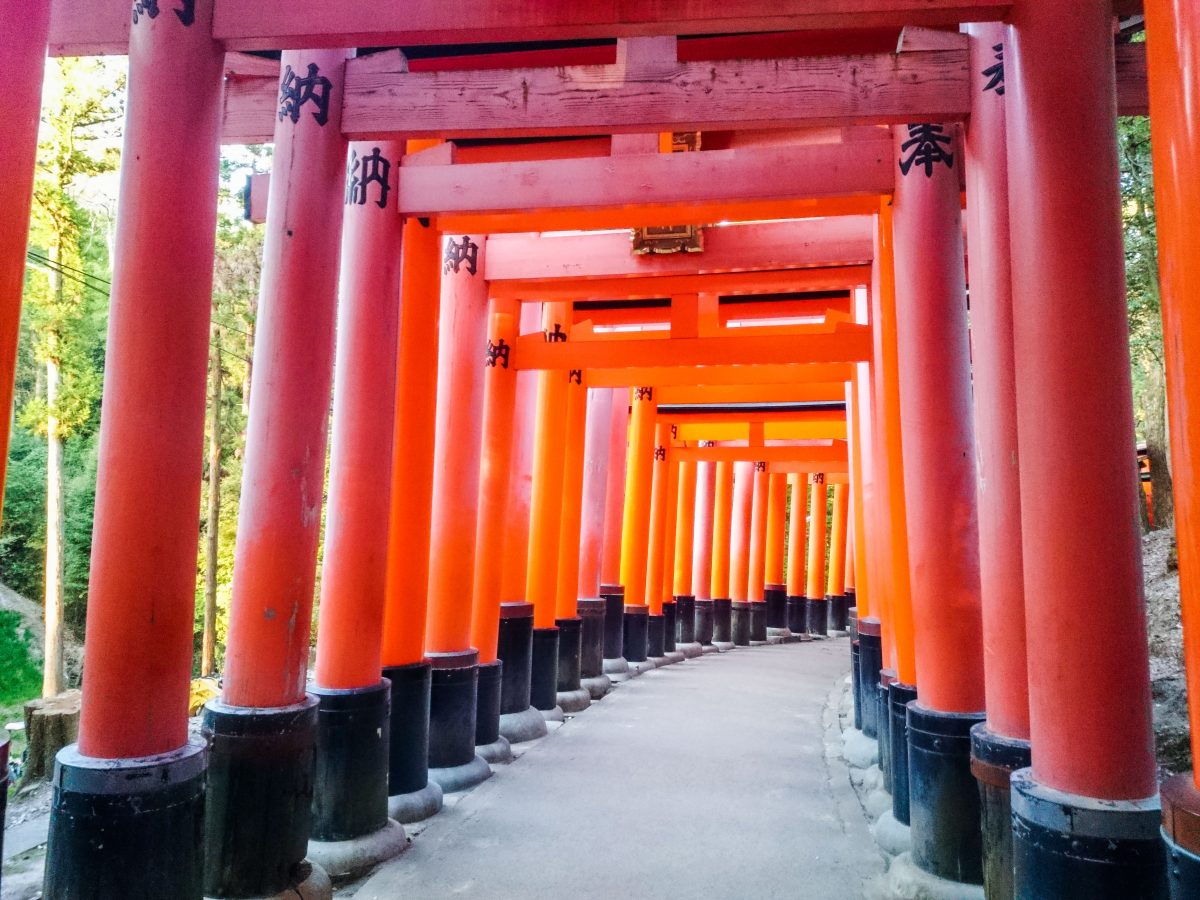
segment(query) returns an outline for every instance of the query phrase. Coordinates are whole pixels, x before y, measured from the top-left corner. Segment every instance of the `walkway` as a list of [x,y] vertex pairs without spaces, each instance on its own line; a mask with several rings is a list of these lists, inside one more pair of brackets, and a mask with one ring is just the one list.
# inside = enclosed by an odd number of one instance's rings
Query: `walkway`
[[498,900],[586,900],[590,898],[795,898],[845,900],[861,896],[861,879],[884,870],[841,760],[826,758],[826,703],[849,667],[849,646],[843,638],[811,643],[744,648],[658,670],[627,683],[558,730],[431,822],[403,856],[382,868],[355,893],[355,900],[474,898]]

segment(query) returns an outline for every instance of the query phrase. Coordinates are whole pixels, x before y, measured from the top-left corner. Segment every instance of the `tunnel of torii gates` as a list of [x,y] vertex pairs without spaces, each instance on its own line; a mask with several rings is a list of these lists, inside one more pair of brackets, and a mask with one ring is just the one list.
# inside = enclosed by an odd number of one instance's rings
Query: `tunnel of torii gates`
[[[4,405],[11,391],[44,54],[130,56],[79,737],[56,761],[45,897],[260,897],[348,872],[348,858],[379,860],[403,845],[402,825],[434,813],[442,795],[487,777],[491,760],[626,677],[704,650],[854,627],[855,723],[878,741],[898,823],[910,826],[915,865],[940,885],[1017,897],[1200,897],[1200,794],[1190,774],[1157,785],[1139,551],[1115,130],[1117,115],[1152,112],[1173,462],[1189,683],[1200,690],[1196,442],[1200,437],[1200,304],[1200,178],[1200,5],[1182,0],[873,0],[660,4],[336,4],[302,1],[108,0],[33,0],[0,6],[8,127],[0,152],[0,302]],[[190,737],[187,713],[220,144],[273,142],[260,307],[223,691]],[[713,225],[698,253],[631,255],[628,229]],[[314,672],[307,666],[327,444],[331,453]]]

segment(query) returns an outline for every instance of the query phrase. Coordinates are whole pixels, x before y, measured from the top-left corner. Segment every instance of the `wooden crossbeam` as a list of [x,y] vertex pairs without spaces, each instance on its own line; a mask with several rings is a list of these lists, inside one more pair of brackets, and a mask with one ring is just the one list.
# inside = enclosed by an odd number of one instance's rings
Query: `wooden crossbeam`
[[[711,328],[706,326],[706,333],[715,333],[719,329],[728,327],[730,322],[759,322],[780,318],[823,317],[830,311],[849,314],[851,299],[847,298],[787,299],[766,298],[759,302],[723,303],[718,308],[717,317]],[[594,326],[627,326],[670,325],[673,315],[677,314],[676,306],[614,306],[606,308],[594,308],[587,304],[577,304],[573,312],[573,322],[578,325],[589,321]],[[678,330],[673,333],[680,337],[701,335],[698,321],[693,334],[681,334]]]
[[827,444],[817,445],[750,447],[728,446],[700,447],[673,447],[670,452],[675,460],[695,462],[705,461],[716,462],[760,461],[767,462],[769,467],[773,463],[788,467],[785,471],[848,472],[848,453],[845,441],[834,441]]
[[822,383],[818,383],[725,386],[721,385],[689,386],[660,386],[655,392],[655,400],[661,405],[686,404],[709,404],[747,402],[796,403],[825,401],[836,402],[845,400],[845,382]]
[[843,383],[851,378],[855,366],[847,363],[816,364],[702,365],[690,368],[659,365],[593,368],[588,371],[588,386],[597,388],[645,386],[660,387],[709,385],[770,385],[774,384],[795,385],[814,383]]
[[704,440],[725,441],[744,441],[750,439],[751,429],[762,428],[764,440],[847,440],[847,431],[845,420],[839,422],[829,421],[751,423],[741,422],[682,424],[677,427],[677,439],[688,442]]

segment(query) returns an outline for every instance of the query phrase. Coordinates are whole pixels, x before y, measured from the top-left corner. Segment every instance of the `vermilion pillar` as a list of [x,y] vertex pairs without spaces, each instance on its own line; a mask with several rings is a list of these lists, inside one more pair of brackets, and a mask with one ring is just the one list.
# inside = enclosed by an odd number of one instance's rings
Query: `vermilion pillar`
[[625,590],[625,623],[624,648],[626,661],[645,664],[649,608],[646,604],[646,579],[652,484],[652,469],[655,446],[655,415],[657,406],[650,386],[633,389],[627,460],[626,489],[622,533],[621,571]]
[[[954,126],[920,124],[894,129],[898,168],[894,219],[897,337],[907,529],[919,703],[909,707],[909,772],[916,787],[910,799],[914,860],[921,869],[937,876],[978,884],[982,881],[979,836],[974,830],[962,832],[962,817],[979,815],[978,791],[955,781],[969,771],[969,729],[984,711],[975,459],[958,167],[963,164]],[[939,736],[937,746],[927,746],[926,732]],[[901,765],[892,753],[893,779]]]
[[[674,595],[674,581],[677,540],[678,499],[680,486],[680,462],[671,457],[668,466],[664,535],[663,563],[659,588],[664,618],[664,647],[666,658],[670,661],[681,661],[684,655],[676,649],[677,623],[677,606]],[[674,426],[669,433],[672,437],[676,432]],[[672,443],[667,445],[670,456],[670,450]]]
[[846,631],[847,613],[845,591],[845,575],[848,543],[847,534],[849,521],[848,512],[849,500],[847,484],[838,483],[833,486],[832,514],[829,549],[829,560],[825,591],[829,603],[830,627],[836,631]]
[[786,578],[786,615],[787,627],[793,634],[807,633],[807,613],[805,568],[807,553],[807,531],[808,485],[807,477],[800,474],[790,474],[788,480],[791,489],[790,512],[788,527],[788,558]]
[[[872,455],[873,441],[870,364],[859,364],[847,390],[848,405],[847,414],[850,427],[851,503],[853,542],[851,543],[854,572],[853,580],[847,579],[847,586],[853,585],[854,592],[849,605],[856,608],[856,618],[861,619],[874,614],[874,594],[870,575],[873,556],[876,550],[874,538],[874,506],[876,502],[877,490]],[[865,306],[866,302],[865,292],[860,302]]]
[[826,635],[828,631],[828,613],[824,590],[827,529],[828,494],[824,473],[815,473],[810,478],[810,496],[808,537],[806,597],[807,629],[810,634]]
[[787,627],[785,568],[787,524],[787,473],[772,473],[769,478],[766,524],[765,579],[764,591],[765,611],[765,628],[781,631]]
[[[351,862],[337,849],[315,845],[313,853],[339,875],[364,870],[404,848],[404,830],[388,822],[390,683],[380,678],[384,599],[386,586],[390,487],[397,345],[402,221],[386,201],[397,188],[400,162],[405,148],[402,142],[352,143],[346,177],[340,294],[336,332],[334,403],[316,664],[312,691],[319,703],[313,839],[319,842],[350,840],[372,835],[373,852],[361,853]],[[361,802],[346,802],[352,792]]]
[[703,646],[712,647],[713,619],[712,579],[714,512],[716,463],[705,461],[697,464],[697,480],[693,548],[692,582],[691,593],[695,596],[694,619],[694,640]]
[[[477,649],[470,644],[484,394],[484,376],[488,319],[488,295],[483,273],[486,257],[486,239],[478,234],[448,234],[442,240],[437,384],[429,547],[428,606],[425,639],[426,653],[432,663],[429,751],[430,777],[448,791],[475,784],[491,775],[486,761],[477,754],[479,697],[497,722],[501,669],[495,662],[480,668]],[[496,739],[490,717],[485,725],[485,745]]]
[[648,553],[645,580],[646,601],[649,608],[648,633],[648,658],[662,661],[665,654],[665,626],[663,612],[663,589],[665,565],[667,518],[669,487],[671,426],[664,422],[658,422],[655,427],[652,472],[651,499],[649,511]]
[[[1017,894],[1067,865],[1076,897],[1148,896],[1161,889],[1162,857],[1153,858],[1156,786],[1147,650],[1135,499],[1135,469],[1115,123],[1115,78],[1111,6],[1100,0],[1050,0],[1014,8],[1005,53],[1015,362],[1028,651],[1032,768],[1013,777],[1014,832],[1028,823],[1029,841],[1017,836],[1014,847]],[[1087,835],[1101,838],[1106,852],[1098,856],[1072,846],[1082,835],[1068,829],[1073,806],[1094,806],[1089,797],[1106,801]],[[1128,859],[1130,851],[1142,854],[1137,866]]]
[[736,462],[733,467],[734,472],[729,559],[731,614],[731,639],[736,645],[747,646],[750,638],[749,580],[754,484],[754,462]]
[[675,641],[688,646],[677,648],[686,654],[695,654],[695,596],[692,592],[694,568],[694,553],[697,493],[697,462],[681,461],[679,465],[675,525],[674,569],[670,592],[674,600],[676,615]]
[[[1200,323],[1193,299],[1200,294],[1200,140],[1200,18],[1193,4],[1152,0],[1145,7],[1150,78],[1153,146],[1155,154],[1156,204],[1171,436],[1172,469],[1193,756],[1200,752],[1200,645],[1196,644],[1200,622],[1197,545],[1198,531],[1196,452],[1199,422],[1188,414],[1198,390],[1194,374]],[[1194,772],[1171,779],[1162,788],[1164,829],[1173,846],[1172,887],[1178,897],[1200,891],[1200,844],[1194,824],[1200,817],[1200,793]]]
[[[527,561],[527,599],[534,607],[533,663],[531,687],[531,704],[539,710],[551,711],[556,708],[559,632],[555,626],[564,462],[564,444],[567,408],[567,373],[560,370],[538,371],[534,428],[533,469],[530,528]],[[568,303],[545,303],[543,310],[542,330],[545,341],[564,339],[571,329]]]
[[566,712],[578,712],[590,705],[590,691],[581,685],[581,661],[583,630],[582,610],[578,605],[581,523],[585,465],[588,394],[584,371],[577,369],[569,371],[566,388],[564,457],[558,549],[555,624],[559,631],[557,690],[557,704]]
[[[56,764],[44,896],[85,896],[101,890],[115,896],[175,896],[194,900],[202,895],[202,852],[195,837],[204,813],[205,744],[188,737],[187,708],[191,668],[194,597],[218,168],[223,51],[211,38],[211,1],[198,0],[190,23],[172,15],[140,19],[130,29],[128,90],[102,412],[85,653],[84,701],[78,744],[60,751]],[[6,436],[19,303],[49,3],[5,4],[3,63],[10,117],[0,156],[4,163],[0,177],[0,308],[8,330],[0,342],[0,377]],[[171,860],[170,865],[146,865],[152,855]]]
[[754,466],[747,595],[750,604],[750,639],[753,643],[766,641],[766,612],[765,601],[766,579],[766,563],[768,551],[768,528],[770,489],[770,479],[765,462],[756,462]]
[[973,728],[972,767],[987,800],[982,821],[985,884],[991,892],[1012,895],[1012,839],[1010,798],[1010,772],[1030,764],[1028,686],[1025,628],[1016,388],[1014,366],[1005,104],[1001,74],[1006,28],[997,23],[968,26],[973,91],[971,117],[966,132],[967,222],[971,303],[972,373],[978,469],[979,559],[987,722]]
[[734,478],[733,463],[718,461],[715,465],[715,479],[713,513],[713,532],[711,561],[711,595],[713,599],[713,643],[731,644],[731,536]]
[[[383,674],[391,684],[389,767],[389,815],[401,822],[419,821],[441,809],[441,787],[428,779],[429,719],[432,673],[424,652],[426,618],[438,359],[439,287],[442,248],[440,233],[412,218],[404,224],[399,293],[400,319],[396,366],[391,466],[387,470],[390,483],[386,585],[381,653]],[[407,150],[419,149],[410,140]]]
[[[322,500],[334,346],[334,330],[347,146],[340,129],[342,78],[347,50],[284,51],[263,262],[253,374],[222,697],[205,707],[204,730],[211,737],[206,893],[215,898],[286,890],[303,855],[295,841],[310,832],[310,811],[292,808],[292,796],[311,796],[312,745],[316,737],[316,699],[305,692]],[[251,709],[262,722],[257,753],[246,755],[245,719]],[[266,792],[247,786],[252,775],[271,780]]]
[[[534,447],[534,424],[537,400],[537,373],[532,371],[518,372],[516,383],[516,398],[513,425],[513,450],[506,521],[507,526],[501,587],[501,598],[504,603],[525,603],[527,596],[528,547],[530,530]],[[535,333],[541,329],[542,311],[537,303],[523,303],[518,318],[520,334]]]
[[629,390],[618,388],[611,391],[611,423],[609,427],[609,448],[605,494],[604,535],[601,568],[601,595],[605,602],[604,651],[604,671],[615,680],[622,680],[627,677],[628,667],[624,657],[624,586],[621,578],[623,514],[625,496],[629,415]]
[[604,541],[606,487],[609,467],[610,435],[613,401],[613,390],[589,388],[587,398],[580,538],[578,550],[577,608],[581,621],[580,684],[587,688],[592,699],[602,698],[611,687],[611,680],[603,672],[606,602],[601,594],[601,575]]

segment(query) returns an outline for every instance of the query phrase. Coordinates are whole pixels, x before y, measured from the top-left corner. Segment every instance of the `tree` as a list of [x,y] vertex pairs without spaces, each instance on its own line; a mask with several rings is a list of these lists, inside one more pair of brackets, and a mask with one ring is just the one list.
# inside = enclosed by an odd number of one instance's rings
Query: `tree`
[[86,181],[117,169],[119,124],[122,118],[123,77],[112,64],[96,59],[56,59],[48,65],[31,226],[29,256],[40,277],[29,277],[26,299],[36,358],[44,367],[44,394],[37,389],[21,410],[20,423],[46,437],[46,515],[44,589],[46,626],[42,696],[51,697],[64,690],[63,641],[66,520],[64,509],[64,441],[91,419],[101,389],[95,351],[108,293],[108,283],[85,268],[85,245],[98,240],[97,216],[89,210],[80,192]]

